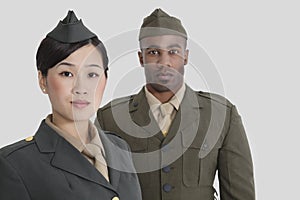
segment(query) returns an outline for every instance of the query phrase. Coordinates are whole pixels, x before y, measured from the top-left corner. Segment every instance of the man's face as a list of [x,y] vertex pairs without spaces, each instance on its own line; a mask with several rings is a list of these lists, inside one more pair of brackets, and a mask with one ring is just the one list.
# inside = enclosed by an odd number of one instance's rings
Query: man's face
[[145,38],[140,41],[141,51],[139,54],[139,59],[141,64],[145,70],[146,81],[148,86],[149,87],[157,92],[162,92],[171,91],[175,94],[182,85],[184,80],[183,78],[184,72],[184,65],[186,65],[188,61],[188,50],[186,50],[186,39],[180,36],[172,35],[164,35],[160,36],[149,37]]

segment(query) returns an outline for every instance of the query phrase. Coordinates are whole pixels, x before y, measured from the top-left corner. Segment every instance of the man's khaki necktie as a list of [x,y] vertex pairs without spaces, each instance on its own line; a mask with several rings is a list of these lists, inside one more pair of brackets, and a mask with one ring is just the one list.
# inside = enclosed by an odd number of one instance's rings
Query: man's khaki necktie
[[166,136],[172,121],[172,120],[171,116],[174,109],[173,105],[170,103],[163,103],[165,104],[161,104],[159,108],[160,108],[160,116],[158,122],[160,128],[164,136]]
[[107,164],[106,162],[101,148],[95,144],[91,143],[87,143],[85,149],[84,147],[83,153],[91,159],[94,160],[94,165],[99,172],[105,177],[108,182],[109,182],[109,178],[108,173]]

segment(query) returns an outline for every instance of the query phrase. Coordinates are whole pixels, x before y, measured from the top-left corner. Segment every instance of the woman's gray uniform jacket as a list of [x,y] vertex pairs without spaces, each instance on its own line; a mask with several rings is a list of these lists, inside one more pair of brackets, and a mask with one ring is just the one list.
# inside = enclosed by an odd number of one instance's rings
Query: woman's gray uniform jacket
[[[110,184],[106,180],[86,158],[74,147],[52,129],[43,120],[33,140],[29,141],[24,140],[3,148],[0,151],[0,200],[101,200],[141,200],[140,188],[136,174],[130,172],[134,171],[128,145],[124,140],[111,133],[105,134],[100,130],[99,133],[106,152],[106,157],[109,169]],[[126,168],[127,172],[122,171]],[[123,149],[125,151],[117,151]]]

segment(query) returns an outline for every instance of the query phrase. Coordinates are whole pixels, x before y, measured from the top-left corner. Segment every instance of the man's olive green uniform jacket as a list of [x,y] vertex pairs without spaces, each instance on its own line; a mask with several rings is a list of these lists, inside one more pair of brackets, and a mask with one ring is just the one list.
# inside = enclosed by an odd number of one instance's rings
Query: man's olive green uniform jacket
[[96,124],[105,130],[117,133],[128,142],[133,153],[134,162],[139,178],[142,190],[143,200],[213,200],[215,192],[213,181],[217,172],[219,180],[220,200],[255,200],[252,159],[246,135],[239,115],[234,105],[224,98],[218,95],[201,92],[196,92],[187,86],[184,98],[166,137],[163,136],[152,114],[143,89],[138,94],[114,100],[98,110]]

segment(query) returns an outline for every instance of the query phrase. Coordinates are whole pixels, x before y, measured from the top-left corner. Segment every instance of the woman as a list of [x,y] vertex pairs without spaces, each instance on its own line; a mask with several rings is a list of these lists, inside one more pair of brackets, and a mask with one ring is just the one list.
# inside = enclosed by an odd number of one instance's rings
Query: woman
[[130,200],[141,199],[139,184],[135,173],[127,144],[123,140],[111,133],[104,134],[101,130],[96,129],[89,119],[96,111],[100,104],[106,83],[108,60],[105,48],[97,36],[86,28],[81,21],[77,19],[73,11],[69,11],[65,19],[59,22],[58,26],[46,36],[39,46],[36,56],[39,82],[42,92],[48,95],[52,106],[52,113],[43,120],[35,135],[17,143],[7,146],[0,150],[0,199],[11,200],[69,200],[91,200],[95,199],[108,200]]

